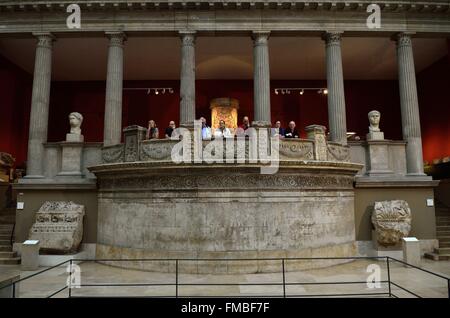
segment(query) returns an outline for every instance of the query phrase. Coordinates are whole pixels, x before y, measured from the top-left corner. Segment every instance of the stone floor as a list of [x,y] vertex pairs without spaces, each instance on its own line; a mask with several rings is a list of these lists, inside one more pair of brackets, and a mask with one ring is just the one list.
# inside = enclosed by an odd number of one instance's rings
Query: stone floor
[[[346,264],[320,269],[314,269],[297,272],[287,272],[285,277],[286,283],[312,283],[361,282],[357,284],[286,285],[286,295],[293,297],[310,297],[321,294],[334,295],[351,294],[346,297],[387,297],[378,293],[388,293],[388,284],[381,284],[381,288],[369,288],[365,282],[371,273],[367,273],[367,267],[372,264],[380,265],[381,272],[381,280],[387,280],[386,262],[365,260],[357,260]],[[202,285],[198,286],[188,285],[179,286],[178,290],[179,296],[192,297],[232,296],[239,297],[260,297],[265,296],[282,297],[284,288],[280,285],[263,285],[253,286],[244,284],[281,284],[283,280],[282,273],[265,274],[206,275],[180,274],[177,281],[181,284],[242,284],[240,285],[216,286]],[[92,262],[85,262],[80,264],[82,285],[99,284],[175,284],[175,273],[157,273],[123,269]],[[423,297],[448,297],[448,288],[446,280],[412,268],[406,268],[400,264],[391,262],[391,281],[398,284]],[[175,295],[175,287],[166,285],[156,286],[128,286],[115,287],[111,286],[91,286],[72,289],[72,296],[85,297],[103,297],[107,296],[124,297],[159,297]],[[45,297],[65,286],[68,276],[65,267],[61,266],[38,275],[20,283],[18,295],[22,297]],[[450,261],[434,261],[423,259],[422,264],[423,268],[443,275],[450,278]],[[20,266],[12,265],[1,265],[0,270],[0,279],[18,275],[24,278],[36,272],[20,272]],[[410,295],[391,284],[392,292],[397,297],[413,297]],[[54,297],[67,297],[69,293],[65,290]],[[285,266],[289,271],[289,260]],[[356,295],[366,293],[370,296]]]

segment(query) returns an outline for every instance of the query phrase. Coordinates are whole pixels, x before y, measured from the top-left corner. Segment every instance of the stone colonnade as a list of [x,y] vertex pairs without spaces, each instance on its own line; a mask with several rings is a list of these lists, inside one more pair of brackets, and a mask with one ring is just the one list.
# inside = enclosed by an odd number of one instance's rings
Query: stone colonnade
[[[50,33],[35,33],[37,40],[30,121],[28,153],[28,178],[43,178],[43,145],[47,140],[47,133],[51,76],[52,47],[55,37]],[[422,146],[417,92],[411,36],[405,33],[400,33],[394,39],[397,43],[397,52],[403,133],[403,137],[407,144],[407,175],[423,175]],[[126,38],[125,32],[106,32],[109,39],[105,105],[104,146],[117,144],[121,142],[122,127],[123,48]],[[325,42],[328,95],[328,110],[331,141],[346,144],[347,137],[344,84],[341,49],[342,32],[325,32],[323,38]],[[253,31],[252,35],[253,43],[254,83],[254,126],[269,127],[271,122],[270,113],[270,100],[269,31]],[[180,100],[180,126],[192,128],[195,117],[195,31],[180,31],[181,45]]]

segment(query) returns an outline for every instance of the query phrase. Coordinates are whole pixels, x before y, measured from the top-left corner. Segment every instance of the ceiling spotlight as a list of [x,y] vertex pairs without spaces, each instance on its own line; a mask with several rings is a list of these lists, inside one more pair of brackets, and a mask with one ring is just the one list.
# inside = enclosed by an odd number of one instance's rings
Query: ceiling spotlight
[[163,94],[165,94],[165,88],[163,88],[162,93]]
[[284,96],[285,93],[285,90],[281,90],[281,92]]
[[304,95],[304,90],[303,88],[300,92],[300,95]]
[[319,89],[317,93],[320,94],[322,94],[322,89]]
[[158,95],[159,93],[159,92],[156,88],[155,90],[155,94]]
[[328,89],[324,89],[323,92],[326,96],[328,93]]
[[173,93],[173,89],[171,88],[169,88],[169,93],[172,94]]
[[277,96],[279,93],[277,89],[274,90],[276,91],[274,91]]

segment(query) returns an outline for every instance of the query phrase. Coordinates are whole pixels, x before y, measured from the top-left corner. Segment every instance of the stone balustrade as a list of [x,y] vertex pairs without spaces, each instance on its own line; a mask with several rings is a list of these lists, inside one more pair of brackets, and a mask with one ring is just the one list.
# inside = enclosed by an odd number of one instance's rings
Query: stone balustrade
[[[125,143],[103,147],[102,150],[102,164],[111,164],[127,162],[168,162],[172,161],[172,151],[176,145],[182,143],[182,140],[168,139],[162,139],[144,140],[145,136],[145,128],[137,126],[131,126],[124,129],[125,139]],[[308,134],[308,139],[279,139],[278,156],[272,156],[272,158],[277,158],[281,161],[319,161],[350,162],[350,147],[336,142],[331,142],[326,140],[325,131],[325,127],[315,125],[306,127],[311,130]],[[253,155],[257,150],[256,139],[235,137],[234,139],[222,139],[223,156],[213,157],[217,159],[230,160],[230,159],[237,160],[238,163],[249,163],[257,157]],[[202,153],[208,152],[212,142],[216,143],[219,141],[201,140],[202,148]],[[194,143],[191,139],[191,158],[194,159]],[[272,153],[276,149],[268,145],[268,149],[273,148]],[[274,154],[269,152],[270,156]]]

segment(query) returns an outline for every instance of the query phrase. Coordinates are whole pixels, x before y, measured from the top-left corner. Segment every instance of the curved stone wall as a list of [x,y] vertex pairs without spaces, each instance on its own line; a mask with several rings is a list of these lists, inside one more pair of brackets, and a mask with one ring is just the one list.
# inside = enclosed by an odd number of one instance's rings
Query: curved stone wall
[[[272,175],[261,175],[259,165],[222,164],[178,165],[167,163],[142,162],[109,164],[92,168],[99,181],[98,236],[97,259],[145,258],[150,259],[174,258],[189,259],[212,259],[235,258],[245,259],[299,257],[339,257],[355,255],[355,235],[353,178],[360,166],[355,164],[339,162],[291,161],[280,164],[279,173]],[[279,261],[242,261],[236,262],[188,261],[178,269],[185,272],[222,273],[280,271]],[[112,265],[149,270],[164,271],[174,270],[174,262],[113,262]],[[330,261],[320,260],[313,262],[290,262],[289,270],[330,265]]]

